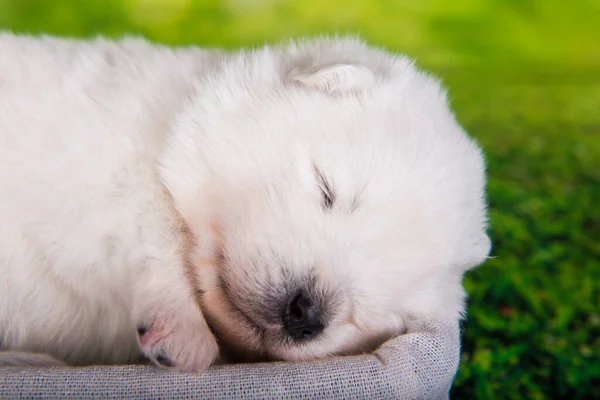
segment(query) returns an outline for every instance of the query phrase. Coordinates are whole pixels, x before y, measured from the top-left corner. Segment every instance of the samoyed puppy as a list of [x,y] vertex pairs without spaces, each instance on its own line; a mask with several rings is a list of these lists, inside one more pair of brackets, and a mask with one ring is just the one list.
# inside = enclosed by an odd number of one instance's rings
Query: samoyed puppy
[[491,247],[486,231],[484,164],[480,149],[455,120],[439,82],[416,68],[411,60],[370,46],[354,38],[309,39],[234,53],[192,47],[168,48],[138,38],[78,40],[5,34],[0,34],[0,345],[1,364],[74,365],[129,363],[144,357],[158,365],[181,371],[203,371],[217,360],[305,360],[369,351],[392,336],[405,332],[419,319],[460,318],[465,308],[462,274],[485,260]]

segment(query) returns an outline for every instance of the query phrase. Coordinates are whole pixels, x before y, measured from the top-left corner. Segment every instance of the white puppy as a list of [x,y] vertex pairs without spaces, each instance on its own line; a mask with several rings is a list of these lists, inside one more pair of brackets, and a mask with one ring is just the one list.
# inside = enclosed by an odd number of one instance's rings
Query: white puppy
[[464,310],[463,273],[485,260],[491,246],[485,230],[484,165],[480,151],[455,121],[438,81],[416,69],[410,60],[375,49],[353,39],[318,39],[230,54],[190,48],[169,49],[138,39],[81,41],[0,34],[0,331],[1,363],[47,363],[48,356],[27,355],[23,352],[47,354],[70,365],[134,362],[143,354],[158,364],[184,371],[204,371],[220,354],[246,360],[269,359],[302,360],[368,351],[389,337],[405,331],[414,319],[460,318]]

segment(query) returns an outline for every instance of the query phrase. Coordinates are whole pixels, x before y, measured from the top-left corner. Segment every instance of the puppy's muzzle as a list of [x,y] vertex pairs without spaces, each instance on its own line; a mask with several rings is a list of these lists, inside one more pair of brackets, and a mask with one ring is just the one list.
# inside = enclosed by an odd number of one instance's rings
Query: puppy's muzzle
[[296,340],[303,340],[313,338],[319,335],[323,331],[324,326],[321,320],[318,309],[308,296],[301,291],[289,300],[282,317],[284,329],[287,334],[292,338]]

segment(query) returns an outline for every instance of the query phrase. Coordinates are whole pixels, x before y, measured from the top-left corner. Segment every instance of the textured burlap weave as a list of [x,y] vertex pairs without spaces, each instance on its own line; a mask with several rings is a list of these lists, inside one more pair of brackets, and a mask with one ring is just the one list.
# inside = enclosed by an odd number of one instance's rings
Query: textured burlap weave
[[272,363],[214,366],[207,373],[199,375],[167,373],[148,366],[122,366],[74,368],[0,368],[0,399],[32,398],[39,399],[62,399],[67,398],[90,399],[147,399],[151,398],[174,399],[197,398],[202,399],[448,399],[448,393],[458,366],[460,345],[458,322],[432,323],[422,323],[416,331],[392,339],[372,354],[352,357],[339,357],[321,361],[294,363]]

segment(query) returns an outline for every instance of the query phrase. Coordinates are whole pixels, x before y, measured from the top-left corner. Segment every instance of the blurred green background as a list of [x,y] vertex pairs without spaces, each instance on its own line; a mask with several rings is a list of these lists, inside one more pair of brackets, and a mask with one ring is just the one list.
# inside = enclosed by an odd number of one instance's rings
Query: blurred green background
[[139,34],[164,43],[234,47],[258,45],[290,37],[328,33],[358,33],[372,43],[408,54],[445,81],[459,120],[482,145],[487,156],[489,179],[488,187],[494,259],[468,274],[465,283],[470,296],[468,320],[463,325],[463,349],[461,366],[452,391],[453,398],[567,398],[571,399],[600,398],[600,0],[555,1],[551,0],[301,0],[106,0],[102,1],[0,0],[0,29],[74,36]]

